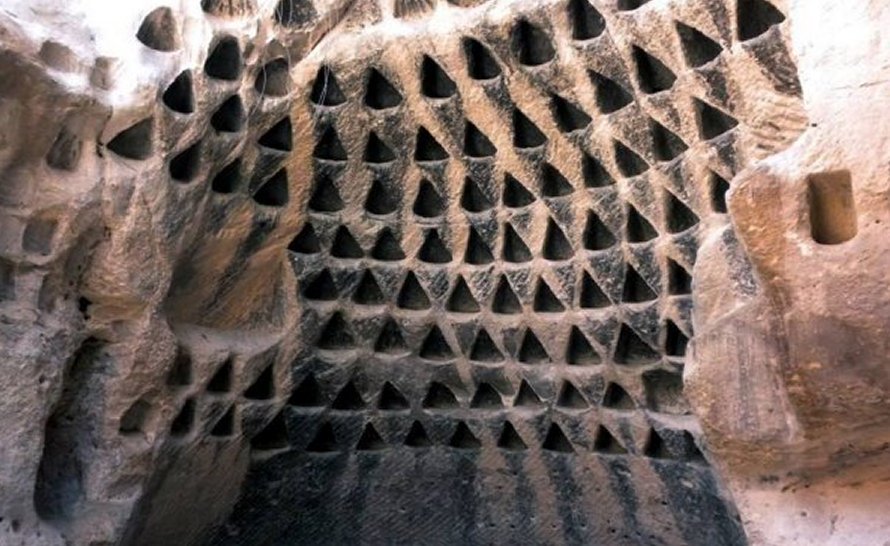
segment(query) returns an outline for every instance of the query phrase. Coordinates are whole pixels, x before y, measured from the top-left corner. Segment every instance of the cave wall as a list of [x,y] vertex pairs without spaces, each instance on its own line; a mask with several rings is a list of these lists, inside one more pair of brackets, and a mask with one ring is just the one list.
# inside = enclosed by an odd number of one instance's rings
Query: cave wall
[[[878,243],[836,206],[837,172],[850,171],[859,200],[861,180],[876,178],[857,158],[824,149],[864,150],[879,131],[848,132],[851,95],[880,104],[881,80],[866,69],[881,60],[865,32],[854,47],[813,30],[819,9],[764,1],[147,1],[98,8],[90,3],[5,1],[1,16],[0,352],[4,447],[0,450],[0,541],[11,544],[542,543],[775,544],[768,521],[784,520],[762,510],[761,482],[770,496],[786,483],[757,467],[825,469],[824,458],[800,448],[801,425],[831,429],[856,400],[879,398],[883,344],[875,338],[862,355],[873,373],[867,391],[852,390],[848,404],[833,407],[834,385],[818,383],[801,393],[765,363],[814,360],[797,346],[828,354],[846,343],[852,328],[868,339],[881,323],[875,304],[846,303],[869,320],[841,331],[806,314],[783,324],[787,302],[809,302],[813,284],[828,277],[795,276],[807,298],[779,285],[774,256],[804,255],[812,267],[844,270],[850,255],[813,253],[787,240],[777,217],[799,229],[811,207],[799,189],[822,181],[825,238],[853,238],[861,252]],[[884,15],[877,3],[833,17],[837,35]],[[830,410],[802,420],[795,400]],[[879,403],[868,405],[861,416],[880,431]],[[881,189],[855,208],[877,211]],[[862,297],[879,291],[880,275],[861,286]],[[843,299],[819,311],[833,320]],[[840,76],[821,73],[827,58]]]

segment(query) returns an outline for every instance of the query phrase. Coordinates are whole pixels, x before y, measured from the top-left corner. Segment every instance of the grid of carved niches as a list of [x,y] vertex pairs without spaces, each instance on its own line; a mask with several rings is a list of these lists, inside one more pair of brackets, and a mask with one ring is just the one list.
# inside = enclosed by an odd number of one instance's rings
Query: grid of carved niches
[[[481,412],[469,393],[494,391],[514,420],[523,420],[519,393],[531,389],[549,411],[621,412],[625,419],[657,419],[659,413],[686,413],[682,392],[682,359],[690,332],[691,272],[698,244],[700,218],[725,211],[723,195],[742,155],[737,148],[746,135],[725,92],[713,86],[714,73],[731,78],[734,63],[750,62],[750,55],[727,41],[729,29],[717,29],[713,37],[679,21],[668,21],[677,40],[658,55],[632,43],[623,56],[595,5],[579,0],[555,7],[564,11],[519,15],[508,36],[459,37],[455,54],[418,55],[415,64],[385,65],[380,57],[345,60],[340,66],[321,66],[308,98],[316,123],[314,183],[306,202],[306,223],[290,244],[305,310],[302,335],[312,346],[296,366],[295,382],[302,386],[312,362],[325,362],[353,370],[359,383],[364,368],[388,369],[393,380],[411,370],[431,370],[415,384],[468,393],[467,415]],[[782,18],[768,3],[742,2],[737,16],[758,14],[757,33],[739,24],[738,40],[780,40],[772,26]],[[552,39],[561,36],[557,17],[568,16],[575,45],[586,66],[584,82],[570,80]],[[488,107],[495,113],[473,121],[472,116]],[[465,111],[464,96],[477,101]]]
[[[288,173],[283,165],[293,147],[293,132],[289,111],[293,99],[288,56],[283,46],[274,40],[270,41],[260,55],[244,52],[255,47],[240,36],[220,29],[214,30],[202,65],[183,68],[158,90],[158,105],[150,115],[125,128],[107,142],[106,147],[117,159],[141,161],[160,156],[167,165],[169,180],[182,188],[191,188],[222,195],[228,194],[248,196],[262,210],[274,212],[289,203]],[[145,17],[136,38],[156,55],[174,57],[183,46],[179,19],[170,7],[158,7]],[[209,15],[217,15],[218,3],[204,2]],[[241,13],[227,13],[223,16],[248,15]]]

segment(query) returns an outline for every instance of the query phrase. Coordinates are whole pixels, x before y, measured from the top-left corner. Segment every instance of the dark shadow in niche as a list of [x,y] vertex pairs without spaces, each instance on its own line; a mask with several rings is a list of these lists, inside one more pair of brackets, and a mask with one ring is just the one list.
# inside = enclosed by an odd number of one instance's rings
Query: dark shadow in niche
[[244,392],[244,398],[251,400],[268,400],[274,397],[276,392],[274,374],[274,364],[269,364],[256,378],[253,382]]
[[454,359],[454,353],[448,344],[444,336],[438,326],[433,325],[423,342],[419,352],[419,356],[424,359],[437,361]]
[[606,24],[604,18],[596,8],[590,4],[589,0],[570,0],[568,7],[569,16],[572,23],[572,38],[580,41],[592,39],[601,35],[606,30]]
[[389,318],[384,325],[374,345],[374,351],[378,353],[388,354],[392,355],[406,353],[407,347],[401,329],[395,320]]
[[403,283],[398,296],[397,303],[398,307],[411,310],[425,310],[430,308],[431,304],[428,296],[420,284],[413,272],[409,271]]
[[642,278],[633,266],[627,263],[625,275],[622,301],[626,303],[639,303],[653,300],[657,298],[656,294],[649,284]]
[[365,150],[364,159],[365,163],[378,164],[383,164],[395,161],[396,157],[391,148],[380,139],[375,132],[371,131],[367,143]]
[[514,400],[514,407],[543,407],[544,403],[540,397],[531,385],[523,379],[520,384],[516,397]]
[[527,445],[516,430],[514,426],[508,421],[505,421],[497,442],[497,447],[511,451],[520,451],[527,450]]
[[513,141],[514,147],[521,149],[532,149],[542,146],[547,143],[547,138],[535,124],[524,114],[518,109],[514,107],[513,114]]
[[442,197],[431,182],[425,179],[420,182],[418,193],[413,206],[413,212],[418,216],[425,218],[433,218],[443,215],[445,208],[445,202]]
[[[551,109],[556,122],[562,132],[569,133],[586,128],[592,122],[592,118],[577,106],[565,99],[555,94],[551,94]],[[585,2],[587,0],[579,0]]]
[[591,276],[585,271],[583,275],[579,300],[580,308],[602,308],[607,307],[612,304],[609,299]]
[[468,158],[485,158],[494,156],[497,152],[496,148],[486,135],[481,132],[473,123],[467,122],[465,126],[464,145],[464,152]]
[[665,339],[665,355],[679,357],[685,355],[688,342],[688,338],[677,326],[673,321],[668,320],[665,327],[664,337]]
[[728,210],[727,205],[726,195],[730,188],[729,184],[726,180],[715,173],[711,173],[710,180],[711,205],[714,212],[726,214]]
[[353,301],[361,305],[380,305],[384,304],[386,300],[380,287],[372,272],[366,269],[353,295]]
[[554,167],[549,163],[545,163],[541,172],[541,192],[544,197],[563,197],[575,191],[574,187],[559,170]]
[[141,435],[143,432],[143,428],[151,407],[149,403],[140,398],[129,407],[120,418],[119,427],[119,433],[122,435]]
[[380,179],[375,179],[372,183],[365,200],[364,207],[368,213],[379,215],[387,215],[396,211],[399,204],[395,192],[391,191]]
[[482,444],[467,425],[462,421],[458,423],[448,445],[451,447],[461,449],[470,449],[475,450],[481,448]]
[[190,70],[185,70],[179,74],[167,88],[162,96],[163,103],[171,110],[178,113],[189,114],[193,113],[195,109],[195,103],[192,74]]
[[484,193],[476,182],[471,177],[466,177],[464,183],[461,199],[461,205],[467,212],[478,213],[491,209],[494,205],[491,199]]
[[604,250],[613,246],[617,243],[617,239],[613,233],[603,222],[595,211],[589,209],[583,237],[584,247],[589,250],[596,251]]
[[566,362],[571,365],[581,366],[594,365],[601,362],[600,356],[594,349],[587,338],[575,324],[571,330],[566,350]]
[[402,102],[403,98],[397,89],[375,68],[371,68],[368,78],[364,101],[367,107],[377,110],[381,110],[396,107]]
[[233,362],[231,358],[227,358],[217,370],[209,381],[206,388],[207,392],[214,393],[224,393],[232,391],[232,382],[234,370]]
[[663,162],[671,161],[675,159],[689,148],[682,139],[674,133],[656,121],[652,120],[650,124],[653,141],[653,148],[656,159]]
[[425,55],[422,62],[421,69],[421,90],[424,96],[431,98],[441,99],[451,97],[458,91],[455,83],[445,71],[430,57]]
[[559,407],[571,409],[584,409],[589,407],[590,405],[586,399],[573,383],[567,380],[562,383],[558,396],[556,405]]
[[562,430],[556,423],[552,423],[549,428],[541,449],[548,451],[562,453],[574,453],[575,449]]
[[334,107],[346,102],[346,98],[342,91],[337,79],[331,69],[327,66],[323,66],[318,70],[310,95],[310,101],[319,106]]
[[632,11],[644,5],[651,0],[618,0],[616,7],[621,11]]
[[219,132],[233,133],[241,130],[244,123],[245,113],[241,99],[238,95],[233,95],[225,100],[213,114],[210,121],[212,127]]
[[700,100],[695,98],[693,102],[695,104],[699,126],[699,130],[701,138],[708,140],[715,138],[729,131],[738,125],[738,121],[733,117]]
[[470,227],[464,259],[465,263],[473,265],[486,265],[494,262],[494,257],[488,245],[487,245],[474,227]]
[[307,223],[288,245],[288,250],[295,253],[304,254],[315,254],[321,251],[320,244],[313,226]]
[[679,233],[691,228],[698,224],[699,220],[698,216],[684,203],[669,191],[665,190],[665,211],[667,227],[670,233]]
[[235,406],[231,405],[228,409],[216,422],[210,432],[210,436],[218,438],[224,438],[233,436],[235,428]]
[[549,285],[543,279],[539,279],[535,293],[533,307],[535,311],[547,313],[557,313],[565,311],[565,307],[555,295]]
[[200,170],[201,148],[201,140],[194,144],[171,159],[169,165],[169,172],[172,179],[178,182],[186,183],[194,179]]
[[356,451],[378,451],[386,448],[386,444],[378,432],[371,423],[367,423],[356,445]]
[[542,254],[545,259],[551,261],[561,261],[570,259],[574,255],[574,251],[563,230],[550,217],[546,230]]
[[589,70],[588,75],[591,82],[594,86],[597,105],[600,110],[603,114],[609,114],[618,111],[633,102],[633,96],[623,87],[613,80],[595,71]]
[[371,251],[371,257],[380,261],[399,261],[406,257],[397,237],[388,227],[381,230],[381,231],[374,246]]
[[390,382],[385,382],[382,388],[378,402],[377,407],[382,410],[391,411],[398,411],[410,409],[410,405],[408,400],[396,386]]
[[174,437],[183,437],[189,434],[192,430],[194,426],[195,416],[195,400],[189,397],[185,402],[177,415],[172,422],[170,428],[170,434]]
[[442,161],[448,159],[449,155],[439,143],[424,127],[420,127],[417,134],[415,153],[414,157],[415,161],[422,162]]
[[716,42],[698,30],[690,26],[677,22],[676,29],[679,36],[687,63],[691,68],[699,67],[715,59],[722,51],[721,46]]
[[641,174],[645,172],[649,169],[649,165],[635,152],[621,142],[616,140],[614,143],[614,151],[616,163],[622,175],[626,177],[633,177]]
[[858,231],[857,224],[857,217],[850,171],[843,170],[809,175],[807,179],[808,192],[809,218],[812,238],[815,242],[825,245],[834,245],[843,243],[855,237]]
[[253,195],[253,200],[260,205],[272,207],[282,207],[286,205],[289,199],[288,188],[288,180],[286,171],[283,168],[278,171],[261,186]]
[[633,410],[636,406],[635,402],[623,387],[616,383],[609,383],[603,396],[602,406],[607,408],[621,410]]
[[641,90],[645,93],[650,94],[657,93],[671,89],[676,79],[676,75],[661,61],[637,46],[633,46],[633,57],[636,65],[638,82]]
[[639,365],[653,362],[658,360],[659,356],[658,352],[640,338],[635,331],[625,324],[622,323],[614,354],[614,361],[619,364],[630,365]]
[[313,156],[318,159],[334,161],[347,161],[347,154],[333,126],[328,126],[322,134],[317,143],[313,152]]
[[530,328],[527,328],[523,337],[517,357],[520,362],[528,364],[538,364],[551,361],[550,357],[540,340]]
[[311,197],[308,203],[308,208],[313,212],[331,213],[339,211],[343,209],[345,205],[340,195],[339,190],[333,181],[326,175],[322,174],[316,179],[315,186]]
[[148,14],[143,20],[136,34],[137,39],[146,46],[157,51],[167,52],[174,51],[180,47],[179,32],[178,24],[170,7],[159,7]]
[[258,433],[252,437],[250,442],[252,450],[263,451],[269,451],[287,448],[289,445],[287,426],[282,410]]
[[495,388],[488,383],[482,382],[484,383],[480,383],[471,401],[470,408],[486,409],[496,409],[503,408],[503,402],[501,396]]
[[303,296],[307,299],[321,301],[334,301],[340,296],[333,278],[328,269],[324,269],[316,275],[313,280],[306,285],[302,292]]
[[457,399],[452,390],[442,383],[438,382],[433,382],[429,385],[427,393],[422,403],[422,407],[428,409],[453,409],[459,407]]
[[230,36],[226,36],[219,40],[210,53],[205,61],[204,68],[205,73],[212,78],[230,81],[236,81],[240,75],[242,68],[242,63],[240,47],[236,38]]
[[225,194],[234,192],[240,184],[242,174],[241,165],[241,159],[237,158],[231,162],[215,175],[211,183],[211,189],[215,192]]
[[410,429],[404,441],[404,445],[414,448],[420,448],[432,446],[432,443],[425,429],[419,421],[415,420],[412,424]]
[[359,244],[345,226],[340,226],[337,231],[331,247],[331,255],[338,258],[349,259],[357,259],[363,257],[363,252]]
[[498,348],[484,326],[478,332],[470,352],[469,359],[473,361],[493,363],[505,360],[503,354]]
[[289,117],[284,117],[274,125],[259,138],[258,143],[262,146],[278,151],[285,152],[292,151],[293,146],[292,141],[292,133],[293,133],[291,121]]
[[520,64],[527,66],[537,66],[545,64],[553,60],[556,56],[556,52],[547,34],[538,27],[525,20],[520,20],[513,29],[511,37],[513,50]]
[[453,258],[450,251],[441,238],[437,230],[433,229],[427,232],[424,242],[418,253],[418,258],[423,262],[434,264],[441,264],[450,263]]
[[331,409],[346,411],[356,411],[365,408],[365,402],[361,394],[352,381],[348,381],[339,391],[331,405]]
[[516,232],[510,223],[504,225],[504,233],[502,250],[503,254],[503,258],[506,262],[515,263],[522,263],[532,261],[532,255],[528,247],[522,239]]
[[147,118],[133,125],[117,134],[106,146],[110,150],[116,154],[127,159],[142,160],[147,158],[152,154],[153,118]]
[[641,214],[637,210],[633,205],[627,205],[627,219],[626,232],[628,243],[641,243],[649,241],[658,237],[658,233],[650,222]]
[[738,0],[737,7],[738,34],[739,40],[744,41],[752,39],[765,33],[773,26],[781,23],[785,20],[785,16],[774,6],[770,3],[764,0]]
[[467,59],[468,73],[471,78],[477,80],[487,80],[495,78],[501,75],[502,71],[490,50],[480,42],[471,38],[464,38],[463,42],[464,52]]
[[317,18],[318,14],[312,2],[307,0],[280,0],[275,9],[274,14],[275,21],[281,25],[289,27],[296,27],[303,26],[311,22]]
[[327,405],[328,401],[322,390],[321,386],[313,374],[309,373],[292,392],[287,403],[292,406],[299,407],[323,407]]
[[492,304],[492,311],[497,314],[518,314],[522,312],[522,306],[516,294],[512,288],[506,276],[502,275],[499,281]]
[[277,97],[285,96],[289,93],[291,80],[290,81],[289,65],[286,59],[282,58],[276,58],[268,62],[262,66],[257,74],[254,85],[254,89],[262,96]]
[[626,454],[627,450],[621,444],[607,428],[601,425],[600,424],[595,434],[594,447],[595,452],[604,454],[615,455]]
[[166,382],[167,386],[187,386],[191,384],[193,380],[192,361],[191,357],[188,351],[182,347],[178,347],[173,363],[167,375]]
[[462,276],[458,276],[457,280],[447,303],[446,310],[457,313],[478,313],[480,310],[480,306],[470,290],[466,282]]
[[682,295],[691,294],[691,288],[692,280],[691,276],[685,268],[672,259],[668,259],[668,293],[671,295]]
[[504,179],[503,202],[504,206],[511,208],[519,208],[524,207],[532,203],[536,200],[535,196],[520,182],[507,172]]

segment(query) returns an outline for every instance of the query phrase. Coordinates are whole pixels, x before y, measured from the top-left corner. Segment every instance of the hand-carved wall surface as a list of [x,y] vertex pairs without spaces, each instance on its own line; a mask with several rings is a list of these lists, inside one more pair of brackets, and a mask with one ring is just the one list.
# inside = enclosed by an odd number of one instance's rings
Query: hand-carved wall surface
[[[692,332],[692,270],[705,235],[727,225],[725,193],[740,170],[787,147],[806,125],[784,11],[765,0],[396,2],[196,1],[182,8],[143,2],[119,10],[120,28],[100,26],[91,10],[11,12],[0,20],[5,33],[1,113],[33,138],[6,134],[3,152],[1,302],[3,356],[14,368],[2,381],[11,446],[0,459],[0,537],[22,544],[184,543],[247,544],[427,543],[736,544],[746,541],[734,507],[702,453],[699,426],[682,392],[685,349]],[[69,20],[56,37],[40,25]],[[77,41],[94,24],[94,45]]]

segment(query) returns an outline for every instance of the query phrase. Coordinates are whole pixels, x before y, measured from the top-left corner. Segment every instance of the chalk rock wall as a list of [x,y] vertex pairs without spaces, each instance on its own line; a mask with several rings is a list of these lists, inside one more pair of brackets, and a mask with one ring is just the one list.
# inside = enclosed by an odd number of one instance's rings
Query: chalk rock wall
[[[0,542],[12,544],[590,543],[737,544],[746,541],[733,501],[711,463],[738,497],[748,532],[758,527],[733,459],[751,442],[789,438],[793,412],[780,380],[763,371],[726,384],[724,376],[793,339],[773,322],[748,319],[753,341],[711,323],[750,299],[767,309],[765,273],[754,249],[765,212],[791,202],[746,193],[756,175],[737,173],[788,148],[809,123],[791,39],[799,7],[757,0],[480,1],[213,1],[50,4],[7,0],[0,14],[2,33],[0,235],[0,339],[3,448],[0,452]],[[733,342],[697,341],[691,400],[683,388],[686,344],[698,329]],[[762,392],[766,403],[730,412]],[[730,225],[725,196],[731,184],[734,223]],[[817,156],[829,137],[806,141]],[[851,229],[828,222],[828,238]]]

